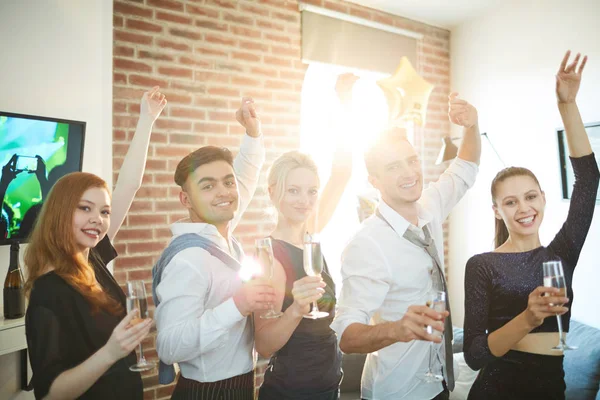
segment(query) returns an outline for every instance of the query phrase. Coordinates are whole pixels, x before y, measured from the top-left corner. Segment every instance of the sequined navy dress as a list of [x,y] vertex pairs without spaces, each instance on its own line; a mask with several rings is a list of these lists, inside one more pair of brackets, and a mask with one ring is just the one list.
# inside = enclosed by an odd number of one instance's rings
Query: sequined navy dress
[[[474,256],[467,262],[465,276],[465,312],[464,353],[466,362],[472,369],[481,370],[469,394],[468,400],[485,399],[564,399],[565,386],[562,356],[539,355],[511,350],[502,357],[495,357],[490,351],[488,344],[488,334],[500,328],[527,308],[529,294],[543,282],[542,262],[561,259],[563,266],[568,290],[567,297],[573,302],[572,282],[573,274],[593,217],[600,175],[594,154],[579,158],[571,158],[575,181],[569,212],[565,223],[549,245],[520,253],[485,253]],[[530,332],[558,332],[557,318],[546,318],[541,325]],[[562,316],[562,324],[565,332],[569,331],[570,311]]]

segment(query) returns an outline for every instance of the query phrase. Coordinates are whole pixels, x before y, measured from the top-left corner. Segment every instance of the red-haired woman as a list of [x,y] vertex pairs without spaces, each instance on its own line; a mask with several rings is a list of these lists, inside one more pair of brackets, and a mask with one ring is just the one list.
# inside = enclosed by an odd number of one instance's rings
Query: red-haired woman
[[26,317],[26,331],[33,376],[35,398],[54,399],[143,399],[143,389],[140,373],[129,371],[129,366],[136,363],[135,348],[147,335],[151,327],[151,319],[135,325],[130,324],[137,312],[125,313],[125,295],[106,267],[117,255],[111,243],[122,223],[141,182],[152,125],[166,104],[164,96],[155,88],[143,96],[139,123],[122,167],[114,193],[115,201],[112,205],[110,191],[105,181],[92,174],[80,172],[68,174],[57,181],[45,201],[30,240],[25,256],[28,275],[26,286],[29,302]]

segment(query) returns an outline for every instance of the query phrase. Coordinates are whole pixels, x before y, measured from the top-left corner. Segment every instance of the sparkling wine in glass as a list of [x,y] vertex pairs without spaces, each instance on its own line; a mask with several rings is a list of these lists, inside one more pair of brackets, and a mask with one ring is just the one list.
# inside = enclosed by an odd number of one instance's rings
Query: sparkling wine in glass
[[[274,258],[271,239],[269,238],[264,238],[260,239],[256,239],[255,246],[256,257],[262,268],[262,276],[270,282],[272,281],[274,270]],[[282,312],[275,311],[273,304],[271,302],[270,309],[265,313],[260,315],[260,318],[265,319],[270,319],[282,317]]]
[[[128,313],[135,309],[139,310],[139,316],[133,319],[130,323],[130,325],[135,325],[144,321],[144,319],[148,318],[147,297],[144,282],[140,280],[126,281],[127,291],[127,311]],[[146,360],[143,354],[143,349],[141,341],[139,347],[139,357],[137,363],[134,365],[130,366],[130,370],[138,372],[152,369],[156,367],[156,363]]]
[[[555,296],[566,297],[567,295],[567,291],[566,282],[561,261],[549,261],[543,263],[543,286],[548,287],[558,288],[559,292]],[[570,346],[566,344],[566,340],[563,331],[561,315],[556,315],[559,335],[559,343],[551,349],[559,351],[572,350],[578,349],[576,346]],[[556,306],[562,306],[562,304],[556,304]]]
[[[443,375],[434,372],[434,366],[437,355],[437,349],[434,348],[435,343],[430,341],[429,354],[429,361],[428,370],[423,377],[426,382],[440,382],[444,380]],[[426,305],[437,312],[442,313],[446,310],[446,294],[442,291],[431,291],[427,296]],[[431,326],[427,326],[426,329],[428,334],[441,338],[444,334]]]
[[[307,234],[304,239],[303,260],[303,265],[305,273],[309,276],[318,276],[322,273],[324,261],[321,250],[321,245],[319,240],[316,236],[312,236]],[[317,319],[327,317],[330,313],[322,311],[319,311],[316,300],[312,304],[312,311],[311,311],[303,316],[304,318]]]

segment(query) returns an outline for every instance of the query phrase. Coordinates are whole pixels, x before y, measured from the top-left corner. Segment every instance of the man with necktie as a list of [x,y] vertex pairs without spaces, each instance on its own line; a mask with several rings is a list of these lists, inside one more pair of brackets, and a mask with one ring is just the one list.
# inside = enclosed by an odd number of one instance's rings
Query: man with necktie
[[[463,138],[456,158],[438,180],[423,191],[422,167],[417,153],[411,144],[395,130],[387,131],[364,155],[370,183],[381,193],[381,201],[374,216],[366,220],[347,246],[342,256],[342,291],[338,303],[338,311],[332,327],[337,333],[341,350],[345,353],[368,353],[362,378],[361,397],[368,400],[389,400],[408,399],[415,400],[448,400],[449,392],[455,387],[451,344],[452,328],[443,261],[443,223],[452,209],[474,183],[478,170],[481,148],[477,109],[453,93],[449,96],[449,117],[451,122],[464,127]],[[446,291],[447,311],[439,314],[424,304],[432,290]],[[430,341],[435,342],[434,368],[442,371],[444,382],[427,382],[424,378],[429,366]],[[444,333],[443,338],[427,333],[426,325]]]

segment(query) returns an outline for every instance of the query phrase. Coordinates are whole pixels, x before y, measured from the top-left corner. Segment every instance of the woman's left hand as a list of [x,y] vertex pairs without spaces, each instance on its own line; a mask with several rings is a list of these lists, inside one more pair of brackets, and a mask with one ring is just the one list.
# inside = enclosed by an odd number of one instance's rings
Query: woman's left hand
[[587,56],[584,56],[580,65],[579,63],[581,55],[578,53],[572,63],[568,65],[567,64],[569,60],[571,52],[567,51],[562,61],[558,72],[556,76],[556,92],[558,103],[574,103],[579,89],[583,70],[587,61]]
[[160,114],[165,107],[167,103],[165,95],[159,92],[159,87],[155,86],[149,92],[145,92],[141,100],[141,109],[140,115],[144,116],[148,116],[153,123],[157,119]]

